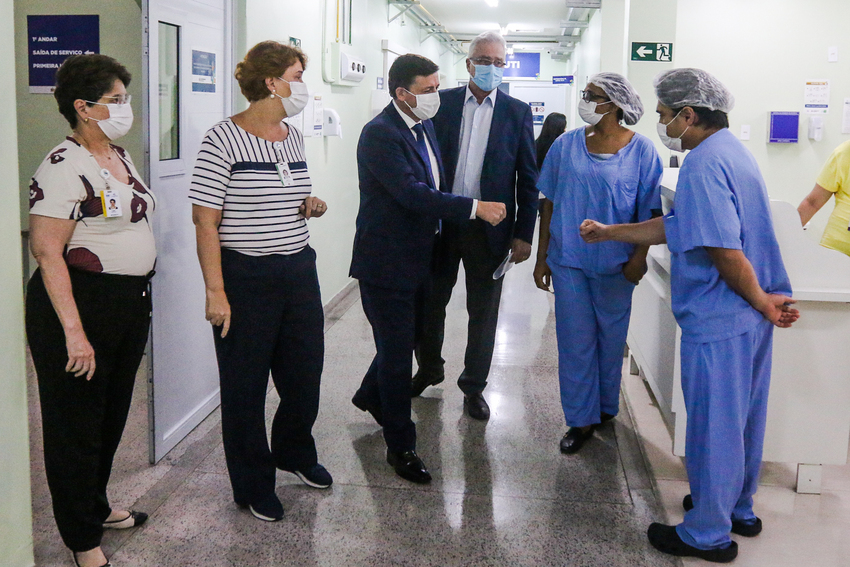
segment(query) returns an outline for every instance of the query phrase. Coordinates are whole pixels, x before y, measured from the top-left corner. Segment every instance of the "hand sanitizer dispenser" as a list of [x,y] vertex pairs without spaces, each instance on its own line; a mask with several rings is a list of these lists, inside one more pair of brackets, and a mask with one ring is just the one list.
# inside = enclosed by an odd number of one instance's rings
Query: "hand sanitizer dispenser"
[[335,110],[328,108],[323,109],[324,116],[322,133],[324,137],[335,136],[342,137],[341,123],[339,115]]
[[816,141],[821,141],[823,136],[823,116],[813,116],[815,115],[809,117],[809,122],[808,135],[809,139]]

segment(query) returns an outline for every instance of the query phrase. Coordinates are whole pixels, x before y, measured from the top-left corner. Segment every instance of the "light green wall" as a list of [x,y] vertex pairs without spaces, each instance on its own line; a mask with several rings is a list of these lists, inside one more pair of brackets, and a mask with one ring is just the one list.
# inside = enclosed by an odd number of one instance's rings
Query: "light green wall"
[[[32,533],[26,379],[23,323],[22,271],[20,239],[20,215],[15,207],[0,208],[0,241],[11,244],[0,247],[0,321],[0,393],[0,505],[0,563],[13,567],[31,566],[34,562]],[[0,99],[7,103],[0,105],[0,137],[3,147],[0,157],[0,197],[6,202],[17,202],[19,189],[17,182],[17,139],[14,80],[0,81]],[[0,0],[0,77],[14,77],[13,13],[13,0]]]
[[133,108],[137,120],[130,133],[117,142],[128,150],[137,164],[143,164],[143,138],[140,118],[142,114],[142,31],[140,6],[136,0],[64,0],[60,2],[53,0],[16,0],[14,4],[15,72],[17,83],[17,112],[19,147],[19,181],[22,225],[28,228],[28,187],[30,178],[49,150],[62,141],[71,132],[68,124],[58,111],[54,96],[47,94],[28,94],[27,15],[53,15],[96,14],[100,16],[100,52],[113,57],[127,67],[133,78],[128,91],[134,96]]
[[[647,114],[635,129],[654,140],[666,163],[671,152],[661,145],[655,132],[653,77],[663,70],[675,67],[696,67],[705,69],[719,78],[736,96],[736,106],[729,115],[731,132],[738,137],[742,124],[751,126],[751,139],[744,142],[759,164],[772,198],[798,204],[810,190],[821,167],[833,149],[849,137],[841,132],[843,98],[850,97],[850,41],[845,22],[850,21],[850,4],[844,0],[810,0],[801,15],[799,3],[788,0],[761,1],[719,0],[630,0],[628,41],[655,42],[674,42],[673,63],[628,62],[629,78],[647,104]],[[803,109],[805,80],[829,78],[831,85],[830,113],[825,116],[824,140],[817,142],[807,139],[808,118]],[[767,144],[767,122],[770,111],[801,111],[800,140],[799,144]],[[833,206],[830,202],[813,220],[808,236],[818,240]],[[827,62],[827,49],[833,46],[839,49],[839,63]]]
[[268,39],[286,42],[291,35],[302,40],[302,47],[309,59],[304,79],[311,91],[322,95],[324,107],[336,110],[341,118],[343,138],[306,138],[305,145],[308,165],[313,182],[313,194],[327,201],[329,206],[328,213],[320,219],[310,221],[311,244],[318,253],[318,268],[324,302],[328,301],[350,281],[348,275],[359,197],[356,158],[356,147],[361,129],[371,119],[370,102],[377,78],[383,74],[383,58],[380,40],[387,39],[406,48],[410,52],[419,53],[437,62],[446,76],[445,84],[454,84],[454,58],[433,38],[419,44],[420,32],[408,16],[406,26],[401,26],[401,17],[388,25],[388,14],[398,13],[383,0],[353,0],[353,45],[345,48],[364,60],[369,71],[360,85],[355,87],[333,86],[322,81],[322,0],[247,0],[247,47]]
[[603,37],[602,22],[603,18],[600,10],[596,10],[588,22],[588,26],[582,34],[582,38],[572,55],[569,62],[571,73],[575,78],[575,87],[572,91],[573,99],[567,115],[570,128],[579,127],[584,125],[577,112],[578,93],[585,88],[589,77],[599,72],[601,68],[602,41]]
[[[841,133],[842,108],[844,97],[850,97],[850,35],[846,29],[850,18],[850,3],[845,0],[810,0],[803,4],[789,0],[774,0],[769,3],[737,0],[678,0],[675,66],[701,67],[715,74],[736,96],[736,106],[729,116],[731,132],[739,136],[741,125],[751,125],[751,140],[744,143],[758,161],[772,198],[788,201],[796,206],[812,188],[822,165],[834,148],[850,137]],[[830,112],[824,118],[824,137],[819,143],[808,139],[808,116],[804,114],[804,82],[813,79],[829,79],[831,84]],[[799,144],[767,144],[768,111],[801,111]],[[833,206],[831,201],[813,220],[808,236],[819,239]],[[839,62],[829,64],[826,53],[831,45],[839,48]]]

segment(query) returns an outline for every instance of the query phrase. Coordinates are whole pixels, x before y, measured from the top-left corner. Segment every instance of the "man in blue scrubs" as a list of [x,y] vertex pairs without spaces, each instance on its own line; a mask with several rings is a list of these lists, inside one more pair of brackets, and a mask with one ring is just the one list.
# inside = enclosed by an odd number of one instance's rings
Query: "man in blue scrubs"
[[766,187],[752,154],[729,132],[727,115],[735,103],[731,93],[712,75],[697,69],[674,69],[660,74],[655,81],[659,117],[658,134],[669,149],[690,151],[680,171],[674,207],[667,216],[634,225],[604,225],[590,219],[581,224],[582,237],[588,242],[616,240],[641,244],[667,243],[671,253],[672,310],[682,331],[681,378],[687,413],[686,463],[691,491],[683,503],[687,511],[684,521],[676,527],[655,523],[648,528],[649,543],[666,554],[699,557],[712,562],[730,562],[737,556],[737,543],[730,538],[730,532],[747,537],[758,535],[762,527],[752,508],[761,462],[771,365],[773,326],[790,327],[800,314],[791,307],[791,289],[773,229]]

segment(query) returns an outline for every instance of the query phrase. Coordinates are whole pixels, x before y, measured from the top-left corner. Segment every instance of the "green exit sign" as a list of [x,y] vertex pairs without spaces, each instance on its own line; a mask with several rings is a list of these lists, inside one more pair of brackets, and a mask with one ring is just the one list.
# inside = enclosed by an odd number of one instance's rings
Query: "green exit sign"
[[643,61],[668,62],[672,61],[673,43],[646,43],[632,42],[631,61]]

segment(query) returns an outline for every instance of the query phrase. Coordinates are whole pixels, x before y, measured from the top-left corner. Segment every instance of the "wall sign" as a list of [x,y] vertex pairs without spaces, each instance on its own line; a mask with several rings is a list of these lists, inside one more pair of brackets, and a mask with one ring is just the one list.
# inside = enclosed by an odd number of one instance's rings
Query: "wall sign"
[[545,102],[529,102],[529,106],[531,107],[534,125],[542,125],[544,121],[545,113]]
[[216,53],[203,51],[192,49],[192,91],[198,93],[216,93]]
[[805,87],[804,102],[805,112],[808,114],[827,114],[829,110],[830,88],[829,81],[824,79],[822,80],[810,80],[806,82]]
[[507,55],[503,75],[505,77],[512,77],[535,78],[539,77],[540,71],[540,53],[516,53]]
[[574,76],[553,76],[552,83],[557,85],[558,84],[574,84]]
[[29,93],[52,94],[55,88],[55,73],[64,61],[70,55],[99,53],[99,15],[27,15],[28,38]]
[[672,62],[673,43],[650,43],[632,42],[631,59],[633,61]]
[[799,112],[769,112],[768,139],[769,143],[798,143],[799,135]]

